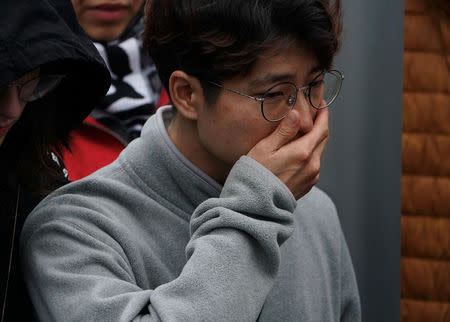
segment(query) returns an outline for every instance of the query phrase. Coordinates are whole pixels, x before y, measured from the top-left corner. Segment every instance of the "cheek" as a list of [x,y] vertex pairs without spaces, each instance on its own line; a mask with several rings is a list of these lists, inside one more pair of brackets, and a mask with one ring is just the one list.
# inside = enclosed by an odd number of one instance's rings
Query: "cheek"
[[86,8],[86,4],[84,2],[82,3],[79,1],[72,1],[72,2],[77,19],[79,23],[83,28],[89,35],[89,28],[91,28],[92,20],[93,19],[89,18],[88,11]]
[[221,113],[213,114],[207,118],[198,123],[198,131],[201,142],[206,149],[217,158],[224,161],[230,165],[234,164],[242,155],[246,155],[259,141],[269,135],[273,130],[273,125],[265,120],[258,114],[243,110],[239,111],[232,109],[223,108]]
[[[81,13],[83,5],[81,4],[80,0],[72,0],[72,4],[75,12],[78,17],[80,13]],[[80,18],[79,16],[78,18]]]
[[133,10],[136,14],[137,13],[144,2],[144,0],[134,0],[133,3]]
[[239,143],[241,150],[241,155],[247,154],[255,145],[270,134],[276,126],[276,124],[268,122],[264,119],[258,106],[249,105],[243,107],[240,112],[239,120],[229,125],[230,129],[229,131],[233,137],[238,136]]

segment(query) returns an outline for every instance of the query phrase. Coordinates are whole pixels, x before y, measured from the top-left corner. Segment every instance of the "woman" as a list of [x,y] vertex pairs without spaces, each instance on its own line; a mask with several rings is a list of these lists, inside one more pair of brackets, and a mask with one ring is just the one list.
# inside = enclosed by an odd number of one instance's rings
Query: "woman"
[[119,1],[111,0],[71,0],[80,23],[97,48],[109,67],[112,78],[112,84],[105,98],[92,112],[71,134],[70,151],[63,150],[64,163],[68,171],[69,180],[74,181],[80,179],[115,160],[124,147],[140,134],[143,125],[159,106],[169,104],[168,96],[163,88],[152,59],[144,49],[142,45],[141,35],[144,29],[143,0],[123,0]]
[[97,51],[78,23],[70,0],[27,1],[23,0],[1,0],[0,5],[0,20],[2,24],[0,31],[0,222],[0,250],[1,254],[0,269],[1,287],[0,291],[1,321],[28,321],[32,319],[32,309],[22,282],[19,269],[17,245],[23,221],[27,215],[41,199],[54,189],[67,181],[57,157],[60,147],[66,144],[69,131],[84,119],[95,105],[102,99],[109,86],[110,78],[109,73]]

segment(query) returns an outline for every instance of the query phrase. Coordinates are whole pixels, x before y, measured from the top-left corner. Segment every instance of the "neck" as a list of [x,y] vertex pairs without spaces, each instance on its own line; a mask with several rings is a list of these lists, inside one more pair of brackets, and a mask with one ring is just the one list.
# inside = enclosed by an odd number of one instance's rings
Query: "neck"
[[221,185],[223,185],[231,167],[218,159],[207,150],[203,144],[198,134],[196,121],[187,119],[182,116],[178,113],[176,113],[168,128],[168,134],[171,139],[179,151],[191,162]]

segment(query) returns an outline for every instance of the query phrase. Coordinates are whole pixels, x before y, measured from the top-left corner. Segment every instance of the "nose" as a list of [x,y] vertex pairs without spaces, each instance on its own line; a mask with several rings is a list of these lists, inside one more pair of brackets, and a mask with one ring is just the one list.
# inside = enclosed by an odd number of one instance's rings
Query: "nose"
[[21,104],[21,103],[19,99],[18,90],[16,86],[5,86],[4,88],[0,89],[0,113],[4,115],[15,114],[11,112],[13,112],[19,108]]
[[312,130],[315,117],[317,111],[310,104],[308,98],[302,93],[304,92],[299,92],[297,96],[297,99],[294,107],[300,114],[300,131],[304,134],[305,134]]
[[4,126],[9,123],[13,122],[15,120],[20,116],[22,111],[25,104],[19,100],[18,90],[16,86],[7,86],[4,88],[0,89],[0,126]]

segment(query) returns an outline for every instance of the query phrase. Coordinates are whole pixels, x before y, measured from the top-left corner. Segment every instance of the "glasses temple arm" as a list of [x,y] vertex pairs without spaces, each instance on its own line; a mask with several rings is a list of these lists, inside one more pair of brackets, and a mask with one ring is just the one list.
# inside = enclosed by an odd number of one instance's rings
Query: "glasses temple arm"
[[237,94],[254,100],[258,102],[264,101],[264,98],[260,98],[251,96],[233,89],[229,88],[211,81],[207,81],[210,83],[226,90]]

